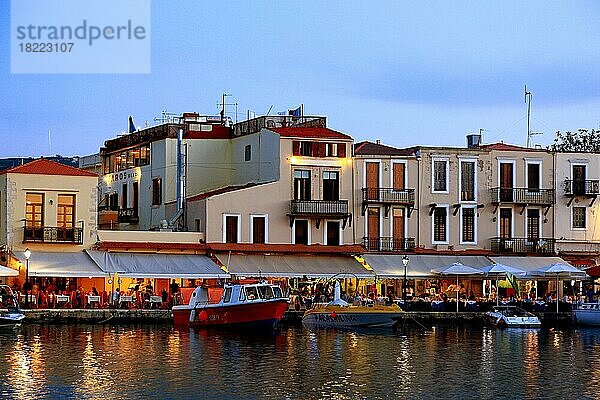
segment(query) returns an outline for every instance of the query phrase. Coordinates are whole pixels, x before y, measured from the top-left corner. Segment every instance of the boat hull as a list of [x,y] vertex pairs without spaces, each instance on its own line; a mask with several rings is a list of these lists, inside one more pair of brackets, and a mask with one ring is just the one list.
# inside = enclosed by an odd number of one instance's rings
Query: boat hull
[[24,314],[16,312],[10,312],[6,313],[0,313],[0,326],[4,326],[19,325],[25,317]]
[[356,306],[344,307],[329,306],[325,307],[308,310],[303,317],[302,321],[305,326],[317,328],[340,328],[391,327],[402,317],[403,311],[396,306],[364,307]]
[[572,312],[574,324],[575,323],[579,325],[592,326],[600,326],[600,309],[574,309]]
[[277,299],[273,300],[250,303],[230,305],[205,305],[194,308],[189,306],[175,306],[172,310],[175,325],[181,326],[200,327],[230,327],[234,328],[241,327],[268,328],[273,329],[282,318],[288,306],[287,299]]
[[541,327],[541,323],[537,317],[507,317],[495,312],[487,312],[485,315],[488,322],[493,325],[502,328],[536,328]]

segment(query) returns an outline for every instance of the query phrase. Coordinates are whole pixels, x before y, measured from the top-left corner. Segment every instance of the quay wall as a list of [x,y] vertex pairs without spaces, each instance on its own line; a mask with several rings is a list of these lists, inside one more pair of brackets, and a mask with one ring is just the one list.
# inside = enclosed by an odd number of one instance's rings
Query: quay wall
[[[158,309],[36,309],[32,310],[23,310],[26,316],[25,323],[47,322],[64,323],[96,323],[100,322],[115,323],[141,323],[172,322],[172,315],[170,310]],[[480,312],[404,312],[400,320],[399,324],[409,324],[413,323],[424,324],[449,323],[461,323],[484,324],[484,313]],[[571,312],[548,313],[535,313],[545,326],[567,326],[572,324]],[[300,325],[303,313],[302,311],[287,311],[282,321],[286,325]]]

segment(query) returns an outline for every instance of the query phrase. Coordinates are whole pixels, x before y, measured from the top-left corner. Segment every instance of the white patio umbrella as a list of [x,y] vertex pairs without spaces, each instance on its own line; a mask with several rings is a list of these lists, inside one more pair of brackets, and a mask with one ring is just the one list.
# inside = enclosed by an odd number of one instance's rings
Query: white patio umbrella
[[458,288],[459,281],[459,276],[482,275],[483,271],[463,264],[458,262],[449,266],[435,269],[432,269],[431,272],[438,274],[449,276],[456,275],[456,283],[457,287],[456,300],[456,311],[458,312],[459,293]]
[[492,265],[481,268],[481,270],[488,276],[495,276],[496,280],[496,299],[497,305],[499,304],[498,287],[498,280],[499,276],[504,276],[506,277],[508,273],[512,274],[516,276],[524,276],[526,271],[518,268],[502,264],[497,263]]
[[556,309],[557,314],[558,312],[558,289],[559,275],[561,278],[570,277],[585,277],[585,272],[579,269],[568,264],[562,263],[555,263],[550,265],[542,267],[535,271],[533,271],[533,275],[552,276],[554,275],[556,278],[556,288],[557,294]]

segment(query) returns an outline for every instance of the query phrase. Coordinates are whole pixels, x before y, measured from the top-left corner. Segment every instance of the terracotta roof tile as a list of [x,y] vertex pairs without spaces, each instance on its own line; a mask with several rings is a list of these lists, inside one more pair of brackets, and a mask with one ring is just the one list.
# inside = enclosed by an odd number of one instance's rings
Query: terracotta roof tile
[[332,130],[328,128],[318,127],[288,127],[284,128],[266,128],[281,135],[279,136],[286,137],[311,138],[321,139],[319,138],[334,139],[353,140],[350,136],[343,133]]
[[354,147],[355,155],[379,155],[402,156],[412,156],[415,152],[415,148],[398,148],[394,147],[366,141],[363,142],[357,143]]
[[51,175],[70,176],[78,176],[97,177],[98,175],[81,169],[69,166],[42,158],[40,158],[25,164],[5,170],[0,172],[0,174],[10,173],[27,174]]
[[493,143],[491,144],[486,144],[479,146],[484,149],[503,151],[515,151],[536,152],[550,152],[546,149],[541,149],[529,148],[510,144],[500,143]]

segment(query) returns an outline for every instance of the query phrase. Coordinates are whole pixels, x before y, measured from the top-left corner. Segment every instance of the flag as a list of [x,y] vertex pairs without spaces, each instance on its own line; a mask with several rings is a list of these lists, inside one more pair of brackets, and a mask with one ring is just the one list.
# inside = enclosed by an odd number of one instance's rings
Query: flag
[[297,108],[292,110],[293,109],[288,110],[288,115],[296,117],[301,117],[302,115],[302,105]]
[[281,116],[285,116],[286,115],[285,111],[280,111],[282,112],[277,112],[277,115]]
[[519,296],[519,286],[515,276],[513,274],[506,272],[507,280],[508,280],[512,287],[515,291],[515,295],[518,296]]
[[134,133],[136,130],[136,128],[133,121],[133,117],[131,116],[129,116],[128,121],[128,133]]

